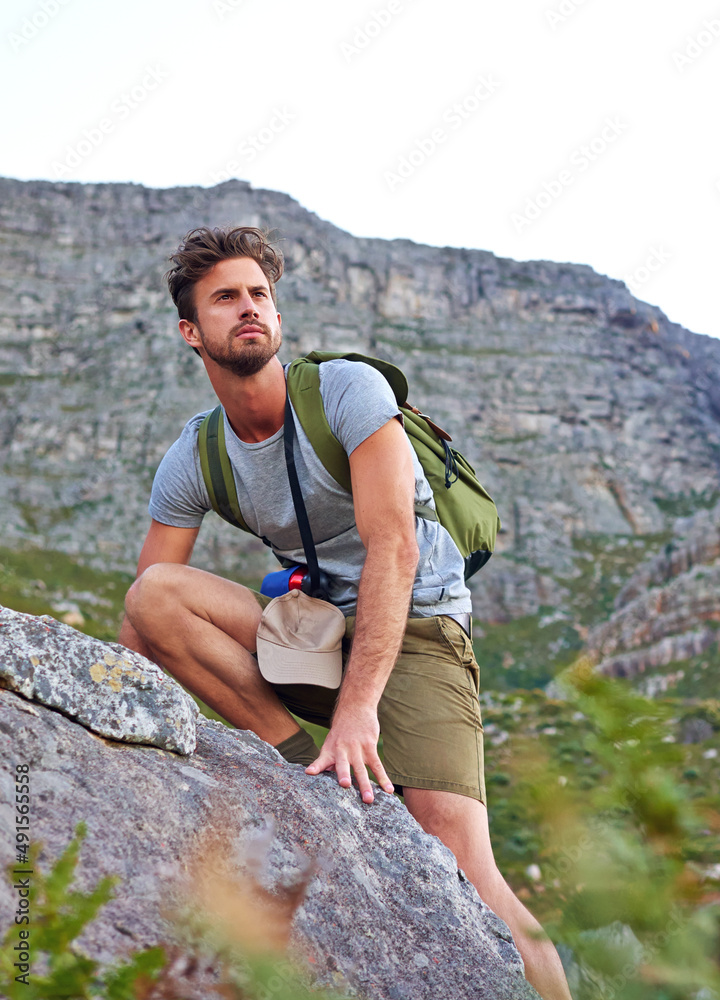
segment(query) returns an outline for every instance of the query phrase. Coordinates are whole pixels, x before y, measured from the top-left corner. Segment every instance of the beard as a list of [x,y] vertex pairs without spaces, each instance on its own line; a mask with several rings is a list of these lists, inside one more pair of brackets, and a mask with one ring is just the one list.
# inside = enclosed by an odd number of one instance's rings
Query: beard
[[[200,326],[196,324],[206,354],[219,366],[237,376],[245,378],[252,376],[261,371],[278,352],[282,342],[281,330],[273,331],[268,325],[254,320],[251,324],[246,323],[237,326],[230,332],[227,343],[223,346],[212,345],[208,343]],[[237,334],[247,325],[259,327],[264,335],[256,341],[237,340]]]

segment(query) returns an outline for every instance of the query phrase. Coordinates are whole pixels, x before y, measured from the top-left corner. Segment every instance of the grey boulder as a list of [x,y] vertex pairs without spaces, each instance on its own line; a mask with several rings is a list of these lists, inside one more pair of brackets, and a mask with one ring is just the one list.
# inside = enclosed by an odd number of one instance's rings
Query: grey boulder
[[195,748],[197,707],[191,697],[156,665],[140,655],[114,643],[106,643],[83,634],[49,616],[37,617],[0,607],[0,685],[65,714],[100,735],[125,742],[148,744],[188,756]]
[[[106,965],[135,950],[174,941],[177,932],[168,915],[192,900],[192,859],[212,837],[227,845],[222,862],[241,872],[262,842],[261,886],[273,894],[310,880],[293,924],[292,952],[318,984],[372,1000],[538,1000],[524,976],[522,961],[506,925],[486,906],[458,868],[454,855],[438,840],[424,833],[397,797],[378,792],[374,805],[363,804],[356,789],[341,789],[333,775],[309,776],[254,735],[197,717],[197,748],[190,757],[97,735],[97,718],[124,705],[106,677],[138,671],[133,684],[155,675],[119,647],[108,647],[49,620],[4,612],[0,656],[3,673],[25,697],[0,689],[0,868],[15,861],[14,781],[16,765],[28,765],[30,792],[30,838],[45,845],[38,863],[45,871],[71,839],[77,822],[86,821],[88,832],[78,860],[77,886],[88,891],[105,874],[120,876],[115,895],[83,933],[79,943],[87,954]],[[0,936],[12,921],[16,900],[10,882],[0,879]],[[158,697],[157,727],[167,726],[168,696],[160,685],[142,710],[152,716],[153,698]],[[64,664],[79,684],[54,685],[46,678]],[[39,697],[56,702],[61,712],[24,700]],[[124,663],[107,662],[108,648]],[[137,742],[137,730],[122,738]],[[71,710],[84,725],[67,717]]]

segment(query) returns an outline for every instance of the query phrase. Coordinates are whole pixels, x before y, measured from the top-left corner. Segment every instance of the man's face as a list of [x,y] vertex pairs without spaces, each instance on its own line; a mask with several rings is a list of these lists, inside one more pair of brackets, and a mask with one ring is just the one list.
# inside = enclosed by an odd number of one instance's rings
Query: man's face
[[197,318],[194,324],[181,320],[180,328],[189,343],[188,332],[193,331],[199,339],[198,347],[216,364],[238,376],[245,377],[256,374],[277,354],[282,342],[280,314],[276,311],[267,279],[256,261],[250,258],[238,257],[219,262],[194,286],[194,296]]

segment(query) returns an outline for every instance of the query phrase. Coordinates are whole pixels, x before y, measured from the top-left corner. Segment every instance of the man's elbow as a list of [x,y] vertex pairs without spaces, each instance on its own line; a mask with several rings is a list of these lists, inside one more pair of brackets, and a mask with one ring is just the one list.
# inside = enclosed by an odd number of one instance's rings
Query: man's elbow
[[402,577],[414,579],[418,564],[420,553],[415,531],[396,534],[392,547],[396,573]]
[[412,551],[408,553],[407,563],[404,568],[409,582],[411,586],[415,578],[419,561],[419,549],[416,541],[414,538],[412,545]]
[[390,574],[396,579],[408,578],[414,579],[420,555],[415,529],[414,518],[405,524],[391,518],[383,523],[378,523],[373,531],[365,533],[361,531],[361,538],[366,549],[368,559],[375,563],[384,565],[386,573]]

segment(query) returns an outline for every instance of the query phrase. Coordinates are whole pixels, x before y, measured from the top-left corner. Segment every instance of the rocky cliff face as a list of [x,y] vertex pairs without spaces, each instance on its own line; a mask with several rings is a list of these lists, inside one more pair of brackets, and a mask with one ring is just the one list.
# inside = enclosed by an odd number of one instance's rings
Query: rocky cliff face
[[[474,582],[476,617],[495,624],[553,612],[575,622],[574,594],[585,578],[587,546],[643,541],[638,559],[669,539],[675,517],[709,505],[720,491],[720,342],[690,333],[631,296],[624,285],[580,266],[498,259],[489,252],[420,246],[407,241],[357,239],[310,214],[288,197],[234,181],[212,189],[151,190],[135,185],[86,185],[0,180],[0,433],[4,545],[16,547],[28,543],[76,554],[98,565],[132,569],[147,525],[146,503],[154,468],[188,417],[214,401],[200,363],[176,333],[176,316],[162,282],[167,257],[187,229],[200,224],[240,223],[280,228],[288,269],[279,286],[286,359],[313,348],[361,350],[399,363],[409,376],[413,400],[451,431],[496,499],[504,525],[496,556]],[[261,545],[236,536],[211,514],[201,534],[197,564],[254,579],[269,566]],[[580,624],[593,626],[605,616],[600,607]]]

